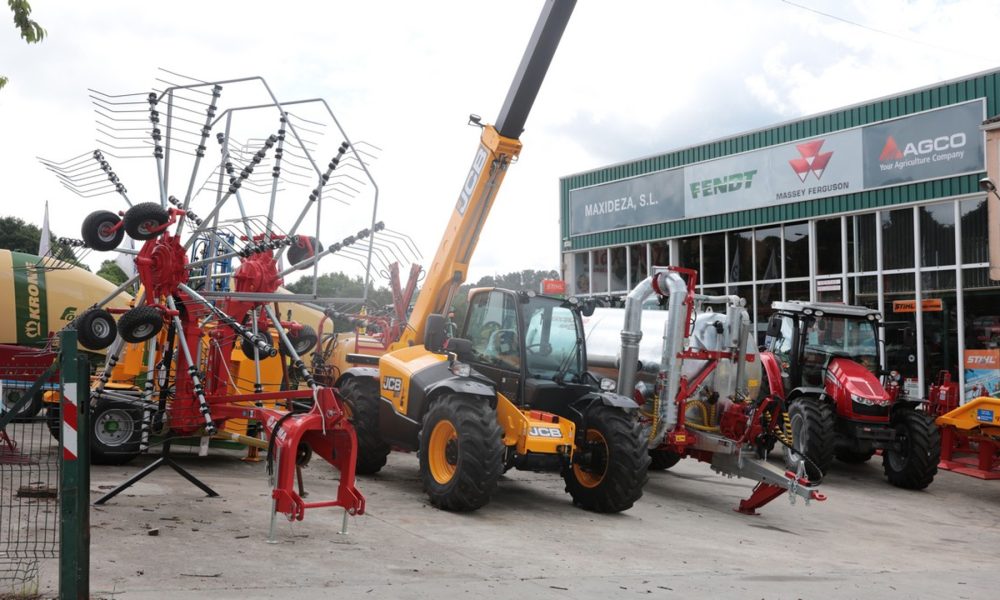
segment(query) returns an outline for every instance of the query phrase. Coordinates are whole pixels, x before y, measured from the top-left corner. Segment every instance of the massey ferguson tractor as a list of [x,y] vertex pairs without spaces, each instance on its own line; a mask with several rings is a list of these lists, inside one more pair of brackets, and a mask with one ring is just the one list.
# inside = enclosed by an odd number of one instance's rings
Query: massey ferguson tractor
[[890,483],[899,487],[918,490],[927,487],[935,476],[940,456],[940,434],[931,417],[920,409],[921,404],[901,396],[897,377],[880,369],[878,331],[882,315],[868,308],[836,304],[789,301],[773,303],[774,313],[769,321],[767,332],[767,350],[761,357],[766,376],[762,385],[770,393],[783,399],[785,408],[784,427],[786,463],[795,464],[804,456],[810,479],[814,480],[826,473],[835,458],[847,463],[862,463],[869,460],[878,449],[882,451],[884,473]]

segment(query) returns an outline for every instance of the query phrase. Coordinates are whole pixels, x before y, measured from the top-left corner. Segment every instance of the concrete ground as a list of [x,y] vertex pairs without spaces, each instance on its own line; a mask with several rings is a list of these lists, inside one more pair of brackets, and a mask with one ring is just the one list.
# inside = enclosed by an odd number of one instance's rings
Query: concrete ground
[[[187,457],[181,462],[222,495],[209,499],[170,470],[160,470],[105,506],[92,508],[91,590],[94,597],[131,599],[238,598],[448,598],[478,596],[543,599],[655,597],[672,598],[996,598],[1000,575],[1000,481],[988,482],[941,471],[927,492],[912,492],[893,488],[883,480],[879,458],[859,467],[837,463],[823,488],[828,502],[790,505],[784,496],[762,509],[762,516],[744,516],[731,509],[752,490],[750,481],[723,478],[689,458],[668,471],[652,473],[643,498],[628,512],[612,515],[592,514],[573,507],[558,474],[511,471],[503,479],[490,505],[472,514],[447,513],[428,506],[420,486],[416,456],[396,453],[378,476],[359,477],[358,486],[367,499],[367,514],[351,519],[348,536],[338,535],[342,512],[338,509],[314,509],[300,522],[279,521],[278,544],[266,544],[270,504],[263,464],[244,464],[236,451],[213,451],[212,457]],[[153,459],[146,457],[127,467],[95,467],[91,478],[94,499]],[[306,485],[312,500],[332,497],[336,472],[315,460],[306,470]],[[43,572],[43,592],[55,590],[55,565]]]

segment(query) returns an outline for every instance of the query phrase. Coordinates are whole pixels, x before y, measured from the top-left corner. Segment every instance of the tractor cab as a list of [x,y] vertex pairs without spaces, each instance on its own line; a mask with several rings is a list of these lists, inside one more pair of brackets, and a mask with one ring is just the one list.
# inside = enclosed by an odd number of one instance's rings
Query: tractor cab
[[[877,311],[861,307],[836,304],[789,301],[773,303],[774,312],[768,325],[766,347],[778,361],[784,391],[789,392],[801,388],[824,388],[836,383],[828,380],[832,368],[849,383],[850,392],[863,397],[882,397],[885,393],[876,378],[881,372],[878,349],[878,329],[881,318]],[[866,372],[872,381],[858,387]]]
[[586,371],[585,339],[579,304],[572,300],[493,288],[483,288],[470,291],[468,312],[459,336],[471,341],[471,350],[466,358],[475,370],[496,383],[497,391],[521,409],[532,409],[565,414],[567,396],[577,397],[593,391],[598,381]]

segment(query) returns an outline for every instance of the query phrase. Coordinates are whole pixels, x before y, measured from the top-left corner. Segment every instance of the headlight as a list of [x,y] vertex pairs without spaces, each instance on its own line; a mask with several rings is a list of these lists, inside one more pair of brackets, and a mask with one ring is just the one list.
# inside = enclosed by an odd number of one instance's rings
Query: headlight
[[853,394],[850,395],[852,402],[862,405],[869,406],[884,406],[890,403],[890,400],[886,399],[878,399],[868,398]]
[[617,384],[614,379],[606,378],[602,378],[600,382],[600,389],[604,391],[615,391]]
[[471,375],[471,365],[456,360],[451,362],[450,368],[451,372],[455,375],[461,377],[467,377]]

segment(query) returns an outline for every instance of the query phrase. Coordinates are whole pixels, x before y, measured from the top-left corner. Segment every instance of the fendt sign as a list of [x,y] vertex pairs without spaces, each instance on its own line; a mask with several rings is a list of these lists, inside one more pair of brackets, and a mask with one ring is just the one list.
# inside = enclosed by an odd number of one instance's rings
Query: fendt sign
[[569,229],[572,236],[702,216],[707,216],[869,190],[889,186],[985,171],[985,141],[980,125],[985,117],[984,98],[903,117],[788,143],[613,182],[569,191]]

